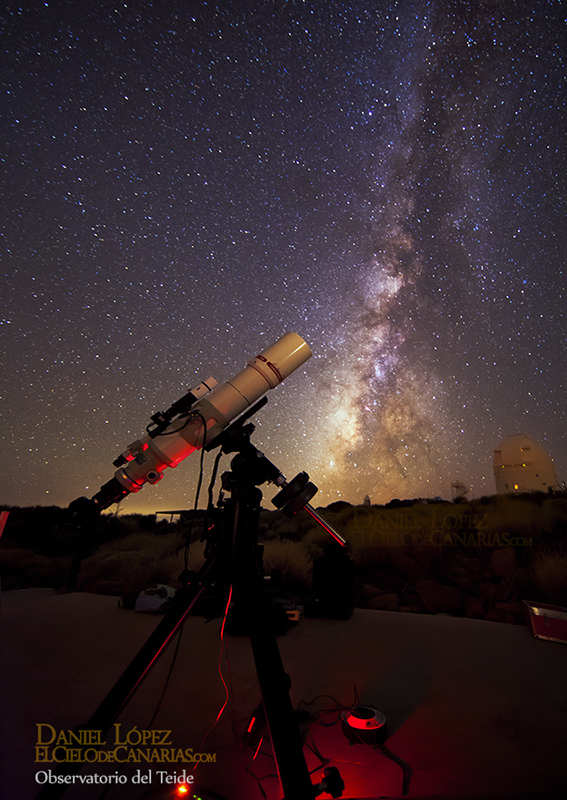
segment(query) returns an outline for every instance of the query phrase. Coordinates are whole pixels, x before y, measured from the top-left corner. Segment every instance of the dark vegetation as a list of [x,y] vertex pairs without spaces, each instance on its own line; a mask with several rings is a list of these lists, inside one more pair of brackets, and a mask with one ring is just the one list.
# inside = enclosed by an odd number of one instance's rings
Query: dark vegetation
[[[523,598],[567,606],[567,494],[550,495],[536,493],[519,496],[491,496],[472,501],[393,501],[386,506],[353,506],[339,502],[319,511],[349,542],[350,556],[356,564],[356,606],[419,613],[443,613],[511,622],[523,622]],[[191,525],[188,519],[172,522],[149,515],[105,515],[77,528],[69,523],[67,510],[55,507],[3,508],[11,511],[0,544],[0,564],[2,591],[41,586],[65,591],[73,563],[80,563],[76,590],[120,595],[141,590],[157,582],[176,586],[184,564],[184,544],[189,537],[189,569],[196,569],[202,563],[204,546],[201,540],[204,512],[197,512]],[[313,560],[331,554],[333,540],[303,511],[290,520],[278,511],[261,511],[259,540],[264,546],[264,569],[281,571],[285,590],[301,601],[311,594]]]

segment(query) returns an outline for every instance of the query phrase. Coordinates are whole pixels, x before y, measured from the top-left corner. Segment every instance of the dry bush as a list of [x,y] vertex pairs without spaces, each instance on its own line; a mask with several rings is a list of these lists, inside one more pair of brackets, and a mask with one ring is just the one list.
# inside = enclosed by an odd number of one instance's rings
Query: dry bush
[[359,514],[359,507],[355,506],[349,506],[337,511],[334,511],[326,509],[320,509],[321,516],[334,528],[338,530],[346,527],[357,514]]
[[439,505],[417,504],[413,506],[404,506],[397,508],[356,507],[346,525],[345,537],[354,544],[358,542],[365,542],[380,546],[399,546],[405,542],[409,543],[424,534],[430,534],[443,516],[443,512]]
[[76,587],[81,591],[96,591],[99,586],[106,583],[112,583],[120,586],[122,593],[141,591],[154,583],[176,583],[182,568],[182,560],[181,556],[158,561],[150,555],[144,555],[130,551],[115,553],[104,550],[96,553],[82,563]]
[[309,531],[304,537],[301,542],[302,545],[311,558],[322,556],[329,539],[329,534],[319,526]]
[[371,543],[362,542],[355,540],[350,543],[349,554],[361,572],[365,573],[385,564],[389,563],[389,548],[384,546],[378,546]]
[[269,574],[272,569],[277,569],[282,573],[284,588],[293,594],[303,595],[310,590],[312,579],[312,568],[313,558],[305,547],[301,543],[289,541],[270,541],[265,543],[263,564],[265,572]]
[[544,596],[551,603],[562,605],[567,605],[567,553],[563,552],[541,552],[537,557],[532,565],[533,580],[536,587]]
[[2,578],[2,588],[5,590],[34,587],[50,587],[57,588],[64,583],[70,566],[70,559],[62,557],[54,558],[40,555],[28,549],[20,548],[0,548],[0,571]]
[[259,533],[258,540],[262,542],[278,539],[293,541],[298,541],[303,540],[308,533],[319,525],[306,513],[299,513],[290,518],[280,511],[272,511],[262,510],[260,514],[259,529]]
[[539,537],[542,532],[542,514],[539,504],[523,498],[507,497],[498,497],[497,501],[486,508],[488,529],[492,533],[499,534],[508,533],[513,537]]
[[541,510],[541,517],[542,525],[545,531],[551,533],[556,533],[562,535],[567,534],[567,500],[558,498],[559,499],[551,499],[544,501]]
[[[390,548],[379,545],[372,541],[372,537],[356,535],[356,531],[352,534],[348,525],[337,531],[347,540],[347,554],[355,563],[359,577],[369,579],[376,571],[389,563],[389,552]],[[327,555],[331,551],[335,552],[338,547],[327,532],[319,528],[311,532],[301,543],[311,561],[315,558]]]
[[[104,545],[82,562],[78,582],[78,589],[84,591],[95,591],[98,586],[108,582],[119,584],[125,593],[140,591],[155,583],[163,583],[175,586],[179,585],[178,578],[184,568],[184,559],[183,550],[178,551],[179,543],[179,536],[175,534],[156,536],[150,533],[136,533]],[[203,561],[204,543],[190,545],[188,564],[189,569],[198,569]]]
[[181,545],[181,540],[179,535],[175,533],[159,534],[157,535],[150,532],[136,532],[104,544],[104,549],[113,552],[139,552],[147,555],[151,554],[154,558],[163,559],[177,552]]

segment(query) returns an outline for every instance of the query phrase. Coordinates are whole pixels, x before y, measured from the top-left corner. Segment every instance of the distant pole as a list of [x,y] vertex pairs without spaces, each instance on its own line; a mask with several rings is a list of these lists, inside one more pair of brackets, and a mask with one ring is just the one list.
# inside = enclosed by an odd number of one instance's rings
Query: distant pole
[[1,512],[0,513],[0,538],[1,538],[4,528],[8,518],[10,512],[6,510]]
[[[1,537],[8,518],[10,512],[7,510],[0,512],[0,539]],[[0,578],[0,593],[1,591],[1,576]]]

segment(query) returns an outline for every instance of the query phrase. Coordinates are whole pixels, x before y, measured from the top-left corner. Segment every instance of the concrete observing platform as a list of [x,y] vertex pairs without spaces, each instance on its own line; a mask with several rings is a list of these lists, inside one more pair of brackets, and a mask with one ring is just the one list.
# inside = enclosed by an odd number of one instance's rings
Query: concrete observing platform
[[[373,706],[386,714],[389,736],[386,746],[413,769],[408,797],[443,796],[458,798],[562,798],[567,796],[567,645],[534,639],[527,628],[480,620],[357,609],[349,620],[302,619],[297,627],[278,639],[284,665],[292,680],[291,700],[318,718],[306,727],[306,759],[314,781],[321,780],[323,758],[339,769],[345,783],[344,798],[394,797],[402,794],[402,769],[370,745],[349,745],[338,721],[337,703],[347,708],[355,703],[355,688],[361,705]],[[2,758],[0,796],[8,800],[32,800],[55,763],[35,762],[39,724],[45,739],[51,727],[59,733],[86,722],[160,620],[160,615],[146,615],[118,608],[117,598],[83,593],[57,594],[48,588],[4,592],[1,597],[2,628],[1,697]],[[226,636],[225,653],[220,657],[219,620],[208,623],[197,615],[186,621],[177,660],[163,703],[151,729],[169,730],[173,748],[217,755],[215,763],[201,764],[194,773],[203,791],[198,796],[250,800],[278,800],[281,795],[269,743],[264,741],[255,759],[253,749],[243,749],[240,738],[261,698],[248,638]],[[63,796],[69,800],[96,800],[106,789],[105,800],[165,797],[170,788],[159,774],[172,775],[192,766],[178,763],[128,763],[122,773],[116,763],[85,766],[80,774],[125,775],[126,785],[71,785]],[[147,730],[161,695],[175,650],[172,643],[119,719],[120,735]],[[219,660],[232,697],[215,729],[208,734],[225,699],[225,690],[218,674]],[[151,770],[151,784],[131,783],[138,769],[142,778]],[[114,732],[107,737],[108,750],[114,748]]]

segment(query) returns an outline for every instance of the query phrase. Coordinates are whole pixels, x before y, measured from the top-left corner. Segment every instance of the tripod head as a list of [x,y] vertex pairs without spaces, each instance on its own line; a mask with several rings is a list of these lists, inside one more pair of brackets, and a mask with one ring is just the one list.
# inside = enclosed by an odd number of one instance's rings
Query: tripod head
[[235,474],[244,473],[257,486],[268,482],[280,487],[280,491],[272,500],[273,505],[290,517],[302,509],[306,510],[315,521],[343,548],[347,548],[347,541],[325,521],[309,503],[319,489],[309,479],[307,472],[300,472],[288,483],[280,469],[250,442],[250,437],[256,427],[251,423],[243,424],[267,402],[266,396],[250,409],[204,448],[208,450],[220,446],[223,453],[237,453],[232,462],[232,469]]

